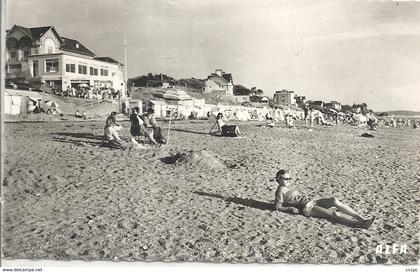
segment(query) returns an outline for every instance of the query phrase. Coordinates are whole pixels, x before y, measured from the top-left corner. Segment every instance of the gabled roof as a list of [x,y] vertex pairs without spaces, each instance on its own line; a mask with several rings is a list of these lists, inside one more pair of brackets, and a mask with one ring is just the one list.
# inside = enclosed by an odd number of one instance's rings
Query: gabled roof
[[56,36],[60,42],[61,43],[62,43],[62,39],[60,35],[58,33],[53,26],[49,26],[35,27],[29,28],[22,26],[18,25],[14,25],[11,30],[16,27],[17,28],[19,29],[29,36],[31,39],[36,40],[40,39],[45,33],[51,29],[52,31]]
[[207,80],[210,80],[214,82],[220,86],[223,86],[228,85],[228,81],[227,81],[222,77],[221,77],[218,75],[214,73],[210,75],[209,75]]
[[231,82],[232,80],[232,74],[230,73],[222,73],[222,77],[228,82]]
[[[60,42],[61,46],[61,50],[85,55],[95,57],[95,54],[78,41],[77,40],[63,37],[60,36],[53,26],[32,27],[30,28],[18,25],[14,25],[10,30],[6,30],[7,35],[12,29],[17,28],[21,30],[33,40],[37,40],[41,38],[44,34],[50,30],[54,33]],[[111,58],[107,57],[99,57],[98,60],[116,64],[123,65],[117,61]]]
[[21,30],[30,37],[32,38],[32,35],[30,29],[22,26],[16,25],[15,26],[15,27],[20,29]]
[[96,55],[88,49],[82,44],[78,41],[73,39],[62,37],[63,42],[61,48],[64,51],[72,52],[81,54],[93,57]]
[[118,64],[122,66],[123,66],[125,65],[109,57],[96,57],[93,59],[98,60],[111,63]]
[[[42,27],[37,27],[29,28],[30,32],[31,32],[32,38],[37,39],[38,39],[44,35],[48,30],[52,28],[52,26],[46,26]],[[58,36],[59,37],[58,33],[54,33]]]

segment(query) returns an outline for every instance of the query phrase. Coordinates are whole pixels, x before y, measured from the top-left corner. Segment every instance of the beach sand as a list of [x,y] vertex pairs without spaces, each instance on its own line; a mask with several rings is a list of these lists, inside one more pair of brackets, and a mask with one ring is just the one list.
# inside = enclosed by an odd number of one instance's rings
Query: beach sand
[[[114,150],[98,146],[103,132],[103,122],[88,122],[5,123],[5,157],[3,251],[5,258],[57,259],[61,260],[162,261],[328,263],[416,263],[419,257],[418,191],[420,156],[420,130],[384,128],[374,133],[375,138],[362,138],[365,128],[347,126],[288,129],[280,127],[259,127],[257,122],[238,123],[246,136],[238,139],[213,136],[206,134],[213,123],[206,121],[177,121],[171,125],[170,144],[159,149],[132,150]],[[272,211],[272,204],[277,185],[273,178],[279,168],[288,168],[296,179],[292,185],[312,198],[335,196],[365,216],[375,215],[377,219],[369,230],[351,228],[324,220]],[[165,158],[176,153],[190,151],[217,154],[215,159],[224,163],[215,167],[192,160],[171,164]],[[406,254],[374,255],[378,244],[407,244]],[[125,120],[120,134],[123,139],[129,140],[129,123]]]

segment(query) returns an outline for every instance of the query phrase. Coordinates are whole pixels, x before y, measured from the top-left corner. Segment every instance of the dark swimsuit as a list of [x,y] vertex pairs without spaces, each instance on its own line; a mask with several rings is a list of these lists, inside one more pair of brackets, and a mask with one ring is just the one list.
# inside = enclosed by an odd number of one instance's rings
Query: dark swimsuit
[[283,204],[284,207],[294,207],[298,209],[299,213],[303,214],[306,205],[311,201],[299,193],[295,196],[299,196],[301,198],[296,200],[292,199],[291,198],[290,194],[296,190],[290,190],[285,194]]

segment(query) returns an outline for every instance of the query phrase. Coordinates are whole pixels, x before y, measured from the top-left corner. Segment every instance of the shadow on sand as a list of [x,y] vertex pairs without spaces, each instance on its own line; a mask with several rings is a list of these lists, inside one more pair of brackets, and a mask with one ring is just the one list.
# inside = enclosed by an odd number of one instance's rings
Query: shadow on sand
[[101,140],[103,136],[101,135],[96,135],[92,133],[82,133],[64,132],[59,132],[57,133],[53,133],[53,135],[60,136],[65,136],[69,137],[82,139],[97,140]]
[[176,131],[189,133],[196,134],[205,135],[209,135],[209,133],[205,132],[193,131],[181,129],[174,129],[176,128],[170,130]]
[[97,146],[102,144],[103,135],[96,135],[92,133],[81,133],[63,132],[59,132],[57,133],[52,133],[53,137],[53,141],[57,141],[65,143],[70,143],[78,145],[83,144]]
[[258,209],[263,210],[267,210],[274,211],[274,205],[271,203],[264,202],[251,199],[245,199],[237,197],[225,197],[221,195],[212,193],[208,193],[204,192],[195,191],[192,193],[202,196],[211,197],[221,199],[227,202],[229,202],[237,204],[244,206]]
[[[193,193],[201,196],[217,198],[224,200],[224,201],[233,203],[241,205],[248,207],[259,209],[265,211],[275,211],[274,204],[272,203],[263,202],[251,199],[246,199],[235,197],[225,197],[221,195],[212,193],[208,193],[204,192],[194,191]],[[329,218],[321,218],[328,221],[333,224],[339,224],[333,220]],[[350,227],[355,227],[348,224],[341,224]]]

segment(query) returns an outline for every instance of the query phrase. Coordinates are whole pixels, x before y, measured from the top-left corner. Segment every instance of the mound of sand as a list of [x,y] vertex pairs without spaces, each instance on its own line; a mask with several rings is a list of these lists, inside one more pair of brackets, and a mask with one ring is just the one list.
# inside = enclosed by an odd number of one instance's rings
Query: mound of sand
[[174,155],[169,156],[163,159],[162,161],[168,164],[173,164],[178,165],[189,166],[214,169],[218,169],[227,168],[224,162],[218,158],[215,154],[210,151],[206,150],[202,150],[200,151],[193,151],[179,152]]

